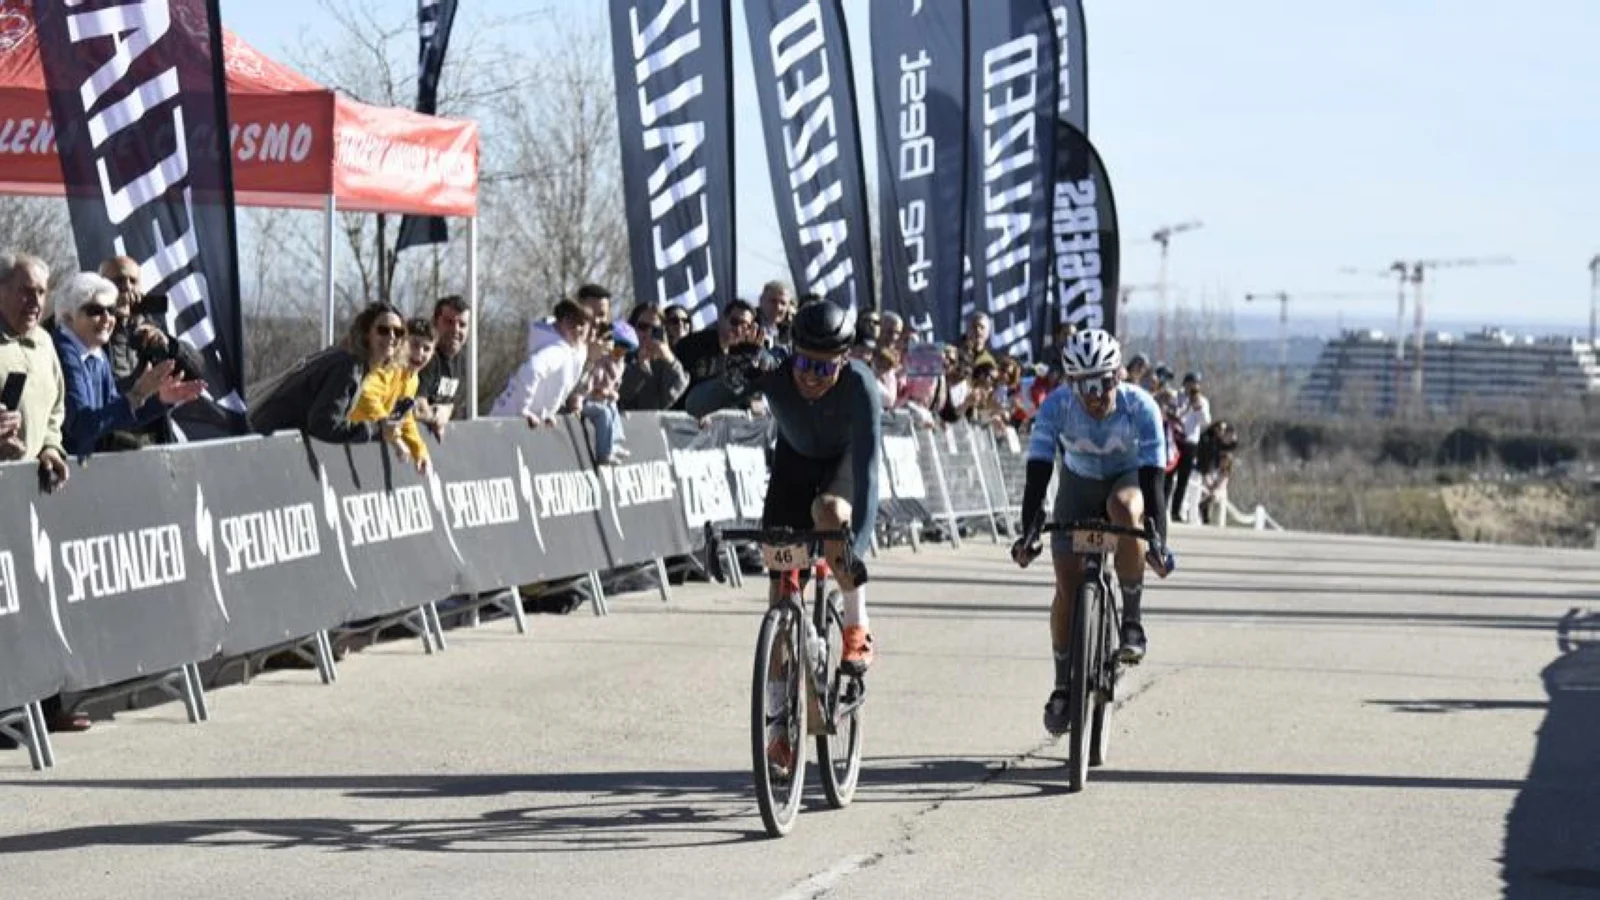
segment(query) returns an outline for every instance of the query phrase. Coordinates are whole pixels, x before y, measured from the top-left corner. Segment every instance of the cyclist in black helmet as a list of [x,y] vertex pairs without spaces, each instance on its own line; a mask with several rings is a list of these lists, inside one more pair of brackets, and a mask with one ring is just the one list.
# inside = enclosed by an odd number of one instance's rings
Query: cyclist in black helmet
[[845,567],[842,542],[825,548],[844,596],[842,668],[857,675],[867,671],[874,654],[865,601],[866,567],[861,563],[870,549],[877,505],[882,406],[876,379],[867,365],[845,359],[855,337],[855,314],[830,301],[804,303],[794,317],[791,334],[794,354],[780,361],[757,346],[730,348],[723,377],[697,385],[687,396],[686,410],[697,419],[718,410],[739,405],[755,393],[764,394],[777,429],[776,443],[761,526],[828,530],[851,527],[856,565]]

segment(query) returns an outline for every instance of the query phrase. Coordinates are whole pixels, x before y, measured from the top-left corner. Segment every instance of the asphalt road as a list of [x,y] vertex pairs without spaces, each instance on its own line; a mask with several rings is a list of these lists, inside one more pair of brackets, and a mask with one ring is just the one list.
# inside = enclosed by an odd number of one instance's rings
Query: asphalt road
[[1040,715],[1050,684],[1044,568],[1020,572],[988,541],[880,557],[869,596],[879,648],[867,710],[866,765],[854,806],[828,812],[817,797],[788,839],[766,840],[751,794],[747,728],[750,659],[761,606],[754,592],[702,585],[678,589],[670,605],[644,594],[612,598],[612,616],[537,616],[525,638],[503,621],[451,632],[448,652],[426,657],[415,642],[386,643],[347,658],[331,688],[307,672],[279,672],[211,693],[212,721],[190,727],[176,704],[120,714],[85,734],[56,736],[57,770],[32,774],[21,751],[0,753],[0,879],[13,897],[229,898],[893,898],[1083,897],[1178,898],[1600,898],[1600,644],[1600,619],[1600,554],[1185,529],[1174,536],[1184,570],[1146,593],[1152,657],[1126,680],[1108,763],[1079,795],[1065,793],[1064,748],[1044,735]]

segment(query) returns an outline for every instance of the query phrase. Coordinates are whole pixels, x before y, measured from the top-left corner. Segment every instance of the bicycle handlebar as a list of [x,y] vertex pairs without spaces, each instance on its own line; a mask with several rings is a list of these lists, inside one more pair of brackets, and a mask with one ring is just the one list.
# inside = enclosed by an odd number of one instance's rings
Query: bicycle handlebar
[[1041,534],[1062,531],[1093,531],[1118,536],[1130,537],[1142,540],[1148,537],[1147,532],[1142,529],[1116,525],[1108,522],[1096,520],[1085,520],[1073,522],[1047,523],[1040,530]]
[[846,529],[824,530],[799,530],[785,527],[757,529],[717,529],[713,526],[707,525],[707,535],[722,540],[750,541],[763,544],[802,543],[811,544],[835,541],[850,543],[853,539],[852,533]]

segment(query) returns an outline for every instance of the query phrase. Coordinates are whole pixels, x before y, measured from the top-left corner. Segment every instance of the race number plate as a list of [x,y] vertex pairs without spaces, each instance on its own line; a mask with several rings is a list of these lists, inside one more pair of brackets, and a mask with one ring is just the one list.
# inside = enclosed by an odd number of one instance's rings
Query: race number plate
[[1074,552],[1078,554],[1093,554],[1112,553],[1115,548],[1115,537],[1104,532],[1087,530],[1074,530],[1072,534],[1072,544]]
[[806,545],[764,545],[762,550],[764,565],[769,571],[778,572],[808,570],[814,562]]

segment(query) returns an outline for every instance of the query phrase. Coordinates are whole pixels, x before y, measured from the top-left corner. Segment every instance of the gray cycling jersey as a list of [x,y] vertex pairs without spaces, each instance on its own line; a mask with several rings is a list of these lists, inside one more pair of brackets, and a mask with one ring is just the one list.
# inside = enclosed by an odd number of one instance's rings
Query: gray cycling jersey
[[[686,402],[687,412],[698,418],[745,402],[756,393],[764,395],[780,439],[801,456],[822,460],[838,459],[849,452],[853,478],[852,525],[857,556],[864,558],[869,549],[879,495],[877,482],[881,441],[882,402],[877,382],[869,367],[858,361],[848,361],[835,387],[813,402],[802,397],[794,380],[792,358],[784,360],[777,368],[755,380],[744,394],[736,394],[720,377],[702,383],[691,389]],[[782,478],[782,473],[774,471],[772,478]]]

